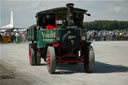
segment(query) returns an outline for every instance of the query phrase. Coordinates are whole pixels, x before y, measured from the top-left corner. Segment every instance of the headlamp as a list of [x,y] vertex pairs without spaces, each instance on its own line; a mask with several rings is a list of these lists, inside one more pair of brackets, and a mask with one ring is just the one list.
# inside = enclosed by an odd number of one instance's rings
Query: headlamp
[[86,40],[86,38],[87,37],[83,36],[82,35],[81,40]]

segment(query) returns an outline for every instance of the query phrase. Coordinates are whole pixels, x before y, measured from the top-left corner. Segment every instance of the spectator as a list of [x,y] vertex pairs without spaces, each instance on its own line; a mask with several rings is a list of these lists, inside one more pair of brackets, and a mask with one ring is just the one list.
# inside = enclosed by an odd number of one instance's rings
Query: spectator
[[100,41],[113,40],[128,40],[128,31],[122,31],[118,30],[108,31],[106,30],[96,31],[92,30],[94,31],[88,31],[87,33],[87,37],[89,41],[97,41],[102,40]]

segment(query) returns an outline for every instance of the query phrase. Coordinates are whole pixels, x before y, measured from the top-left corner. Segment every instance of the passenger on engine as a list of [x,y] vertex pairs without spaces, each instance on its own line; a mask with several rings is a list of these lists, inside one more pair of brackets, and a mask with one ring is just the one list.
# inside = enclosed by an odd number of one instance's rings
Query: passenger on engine
[[52,19],[50,15],[48,15],[46,16],[47,24],[46,29],[49,30],[51,30],[55,28],[55,26],[53,26],[51,20],[52,22]]

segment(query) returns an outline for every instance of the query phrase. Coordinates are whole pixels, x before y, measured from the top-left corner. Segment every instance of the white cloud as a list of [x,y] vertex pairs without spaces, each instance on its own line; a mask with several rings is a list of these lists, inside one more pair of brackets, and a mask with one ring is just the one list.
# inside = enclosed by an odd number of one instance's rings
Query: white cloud
[[114,7],[108,9],[107,11],[110,12],[114,12],[118,13],[121,12],[122,8],[123,7],[118,6],[114,6]]
[[111,13],[109,12],[114,13],[128,13],[128,7],[125,7],[121,6],[123,7],[119,6],[114,6],[112,7],[107,9],[106,12],[107,12]]
[[39,6],[41,2],[42,1],[38,1],[31,3],[32,7],[36,7],[35,8]]
[[128,1],[126,0],[2,0],[5,1]]
[[70,0],[41,0],[22,0],[2,0],[2,2],[0,6],[1,10],[0,8],[1,15],[0,18],[0,23],[2,26],[8,24],[8,22],[10,19],[10,9],[12,9],[14,13],[14,22],[16,27],[27,27],[35,23],[35,15],[37,12],[51,8],[59,7],[63,7],[69,2],[71,2],[75,4],[75,7],[81,8],[89,10],[89,14],[90,12],[92,15],[91,17],[85,16],[85,20],[87,21],[100,20],[104,19],[105,20],[128,20],[128,15],[127,17],[128,11],[128,1],[118,0],[117,1],[111,0],[106,0],[108,1],[102,0]]

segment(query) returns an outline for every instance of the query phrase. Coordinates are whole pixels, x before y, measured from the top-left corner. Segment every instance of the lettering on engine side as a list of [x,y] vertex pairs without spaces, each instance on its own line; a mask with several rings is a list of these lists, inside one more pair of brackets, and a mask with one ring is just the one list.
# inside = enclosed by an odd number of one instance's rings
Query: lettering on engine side
[[52,39],[56,37],[56,32],[51,31],[49,32],[45,33],[47,32],[42,32],[42,34],[43,38],[48,39]]

